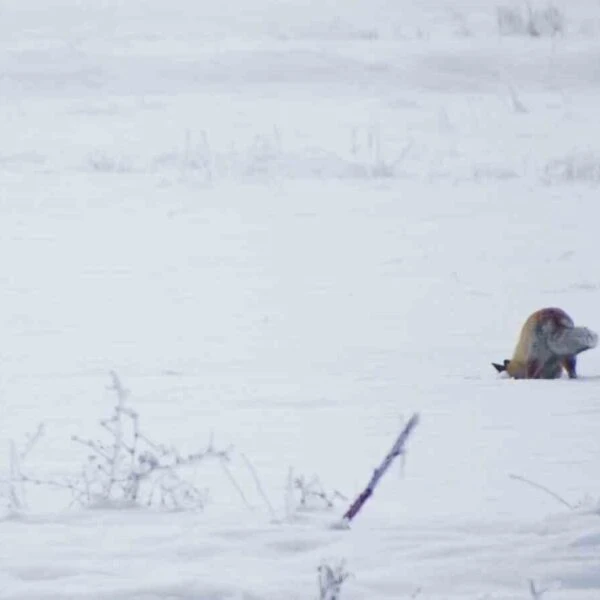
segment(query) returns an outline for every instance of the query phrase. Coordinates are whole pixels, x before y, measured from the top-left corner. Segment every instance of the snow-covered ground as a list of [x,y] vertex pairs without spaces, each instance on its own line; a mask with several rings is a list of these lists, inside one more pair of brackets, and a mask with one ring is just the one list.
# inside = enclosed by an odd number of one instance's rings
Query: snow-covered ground
[[[0,523],[0,599],[295,600],[318,599],[317,567],[344,563],[351,576],[342,586],[340,600],[597,600],[600,596],[600,351],[580,356],[580,381],[512,381],[497,376],[489,363],[509,356],[524,318],[541,306],[562,306],[581,324],[600,331],[598,218],[600,206],[600,3],[590,0],[532,4],[540,36],[528,36],[526,4],[468,0],[377,1],[225,0],[219,3],[178,0],[59,2],[24,0],[0,5],[0,472],[4,519]],[[118,372],[146,435],[187,455],[205,448],[211,436],[216,449],[232,446],[227,469],[212,457],[182,471],[186,481],[209,491],[204,510],[72,506],[66,489],[10,483],[17,453],[42,423],[44,432],[19,467],[27,476],[57,483],[78,474],[90,451],[71,437],[108,440],[100,421],[114,410],[109,371]],[[394,465],[348,531],[333,528],[414,411],[421,415],[404,461]],[[341,491],[332,509],[303,509],[289,481],[315,474],[327,492]],[[552,496],[510,476],[526,477],[561,495],[572,510]]]

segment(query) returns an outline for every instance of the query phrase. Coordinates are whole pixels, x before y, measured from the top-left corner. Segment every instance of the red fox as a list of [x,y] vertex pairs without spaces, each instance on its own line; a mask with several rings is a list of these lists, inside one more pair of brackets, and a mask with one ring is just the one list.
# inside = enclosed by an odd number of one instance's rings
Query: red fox
[[576,378],[576,355],[597,345],[598,341],[597,334],[585,327],[575,327],[572,318],[560,308],[543,308],[530,315],[522,328],[518,342],[511,359],[504,360],[503,364],[491,363],[498,372],[505,372],[511,377],[517,379],[553,379],[561,377],[563,367],[569,378]]

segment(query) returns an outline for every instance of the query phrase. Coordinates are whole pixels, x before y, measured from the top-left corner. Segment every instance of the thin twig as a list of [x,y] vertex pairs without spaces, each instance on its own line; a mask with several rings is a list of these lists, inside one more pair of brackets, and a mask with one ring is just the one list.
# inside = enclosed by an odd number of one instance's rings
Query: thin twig
[[547,588],[542,590],[537,588],[534,581],[531,579],[529,579],[529,589],[532,599],[533,600],[543,600],[543,597],[548,590]]
[[254,481],[256,487],[259,493],[263,499],[269,510],[273,519],[277,521],[277,516],[275,511],[264,490],[257,473],[253,465],[247,457],[243,454],[241,454],[241,458],[242,458],[251,474]]
[[241,487],[234,477],[230,470],[226,460],[222,459],[219,462],[221,466],[227,477],[231,483],[238,493],[243,502],[248,509],[253,510],[254,507],[250,504],[245,495]]
[[71,436],[71,440],[78,443],[83,445],[89,448],[96,454],[108,461],[110,461],[112,458],[103,448],[101,444],[94,442],[91,440],[85,440],[75,435]]
[[566,500],[562,497],[548,488],[542,485],[524,477],[517,475],[513,474],[509,474],[509,478],[520,481],[529,485],[544,492],[552,497],[559,502],[567,507],[571,510],[575,510],[575,506],[571,504]]
[[45,431],[44,423],[40,423],[37,428],[35,432],[29,437],[25,446],[18,456],[22,462],[28,455],[32,450],[42,436],[44,435]]

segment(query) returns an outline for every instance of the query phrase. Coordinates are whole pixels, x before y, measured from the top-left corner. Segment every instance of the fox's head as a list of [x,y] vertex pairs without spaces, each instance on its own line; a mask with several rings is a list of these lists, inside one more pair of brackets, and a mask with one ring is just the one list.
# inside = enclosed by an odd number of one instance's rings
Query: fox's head
[[509,366],[510,360],[508,359],[504,359],[503,364],[493,363],[492,362],[493,367],[497,370],[498,373],[501,373],[507,370],[508,364]]

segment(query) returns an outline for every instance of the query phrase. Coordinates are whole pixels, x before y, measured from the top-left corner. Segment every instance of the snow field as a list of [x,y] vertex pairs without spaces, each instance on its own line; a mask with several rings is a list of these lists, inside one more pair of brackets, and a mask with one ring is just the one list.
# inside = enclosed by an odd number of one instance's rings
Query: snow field
[[[59,3],[51,11],[32,1],[3,8],[0,74],[0,280],[4,291],[0,359],[0,468],[4,478],[10,469],[9,440],[21,445],[42,421],[46,431],[22,466],[30,476],[59,479],[77,473],[87,454],[70,436],[96,439],[116,400],[107,387],[112,368],[120,374],[148,437],[190,453],[204,447],[212,433],[216,447],[233,446],[230,469],[251,507],[247,507],[216,460],[185,469],[186,477],[210,493],[204,511],[71,507],[68,492],[27,485],[28,511],[1,521],[5,542],[0,551],[0,599],[301,599],[318,597],[317,566],[344,561],[352,577],[342,586],[342,600],[416,598],[431,600],[512,600],[532,598],[529,579],[544,599],[596,600],[598,593],[598,355],[593,351],[580,356],[580,381],[518,382],[497,378],[489,363],[509,356],[523,318],[542,305],[560,305],[579,323],[597,330],[597,204],[600,157],[598,122],[597,6],[589,1],[557,5],[569,19],[566,34],[552,38],[497,35],[495,4],[427,2],[411,10],[384,2],[348,4],[253,3],[206,8],[202,3]],[[330,529],[348,505],[338,500],[334,510],[299,510],[289,503],[288,474],[318,475],[327,491],[337,489],[353,500],[408,418],[416,410],[422,416],[403,465],[394,466],[348,532]],[[508,477],[512,474],[532,478],[577,506],[572,512],[547,494]],[[274,520],[243,457],[249,458],[276,513]]]

